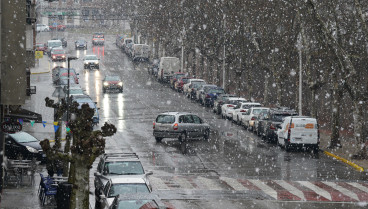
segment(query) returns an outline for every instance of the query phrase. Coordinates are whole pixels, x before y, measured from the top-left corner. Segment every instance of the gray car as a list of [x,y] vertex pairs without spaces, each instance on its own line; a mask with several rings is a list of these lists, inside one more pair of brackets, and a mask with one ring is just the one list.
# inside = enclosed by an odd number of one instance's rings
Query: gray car
[[178,138],[180,142],[184,141],[188,138],[196,138],[203,137],[208,140],[210,133],[210,126],[206,123],[198,116],[194,114],[190,113],[182,112],[167,112],[158,115],[154,123],[153,128],[153,134],[157,142],[159,142],[164,138]]

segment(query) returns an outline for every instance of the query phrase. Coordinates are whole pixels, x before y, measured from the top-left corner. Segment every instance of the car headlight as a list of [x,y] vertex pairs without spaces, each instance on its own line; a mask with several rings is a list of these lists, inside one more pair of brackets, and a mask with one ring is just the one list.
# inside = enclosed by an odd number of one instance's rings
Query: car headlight
[[65,55],[62,55],[62,58],[65,58]]
[[37,151],[35,148],[28,146],[26,146],[27,150],[30,152],[34,153],[38,153],[38,149]]
[[84,61],[84,64],[89,64],[88,61]]
[[119,82],[118,85],[121,86],[124,84],[121,82]]
[[95,61],[95,64],[99,64],[99,62],[97,61]]
[[104,82],[103,84],[104,86],[108,86],[109,85],[108,82]]
[[56,57],[57,56],[53,56],[54,60]]

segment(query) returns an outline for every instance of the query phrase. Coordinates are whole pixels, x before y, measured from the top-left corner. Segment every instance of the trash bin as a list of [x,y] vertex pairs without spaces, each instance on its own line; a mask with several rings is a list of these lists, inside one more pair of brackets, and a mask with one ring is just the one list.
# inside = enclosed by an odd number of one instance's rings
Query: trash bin
[[57,209],[69,209],[70,207],[70,199],[72,191],[72,184],[66,182],[64,183],[60,183],[58,187],[56,197]]

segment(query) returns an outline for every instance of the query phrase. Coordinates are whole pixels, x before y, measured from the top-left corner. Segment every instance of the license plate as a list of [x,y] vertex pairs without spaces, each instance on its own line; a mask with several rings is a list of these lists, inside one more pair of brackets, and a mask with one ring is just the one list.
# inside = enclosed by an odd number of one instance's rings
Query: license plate
[[46,157],[46,154],[42,154],[42,157]]
[[295,141],[301,141],[303,139],[301,138],[294,138]]

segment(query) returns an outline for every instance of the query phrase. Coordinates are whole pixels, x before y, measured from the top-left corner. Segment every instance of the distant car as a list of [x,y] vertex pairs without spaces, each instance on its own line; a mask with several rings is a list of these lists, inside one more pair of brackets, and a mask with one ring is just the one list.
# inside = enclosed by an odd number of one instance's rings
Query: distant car
[[[73,97],[77,96],[86,95],[80,85],[70,85],[69,88],[69,97],[70,97],[74,96]],[[63,91],[65,95],[65,99],[67,99],[68,90],[68,86],[64,86],[63,89]]]
[[55,24],[57,25],[53,24],[49,26],[50,30],[65,31],[66,27],[65,25],[61,24],[57,24],[59,23]]
[[254,126],[254,122],[258,116],[261,112],[265,112],[269,111],[269,108],[263,107],[251,107],[247,112],[243,113],[242,112],[241,123],[247,130],[252,131]]
[[95,178],[94,181],[96,196],[99,196],[98,191],[105,186],[110,177],[115,176],[134,176],[140,178],[144,178],[148,175],[152,175],[152,172],[145,172],[141,163],[138,156],[134,153],[106,153],[99,157],[99,162],[97,167],[97,171],[94,174]]
[[319,134],[319,126],[316,119],[311,117],[305,116],[289,116],[284,118],[282,123],[279,127],[277,132],[278,138],[277,142],[279,146],[284,147],[287,152],[293,147],[300,147],[313,148],[314,152],[318,152],[319,150],[320,137]]
[[105,41],[105,38],[104,33],[100,32],[97,32],[93,34],[92,41],[92,45],[104,45]]
[[156,77],[157,77],[159,65],[160,60],[158,59],[154,59],[152,63],[152,64],[151,68],[148,68],[148,73],[155,76]]
[[51,57],[52,61],[66,61],[66,53],[64,49],[62,48],[53,48],[51,51]]
[[124,40],[124,35],[117,34],[119,35],[116,35],[115,43],[118,48],[121,49],[122,49]]
[[103,82],[103,93],[104,93],[108,90],[119,90],[119,92],[123,92],[123,83],[120,77],[121,76],[113,75],[106,75],[102,82]]
[[175,90],[179,92],[183,92],[184,85],[187,83],[188,83],[189,79],[193,79],[190,77],[180,77],[176,83],[175,81]]
[[170,79],[170,87],[173,89],[175,89],[175,85],[176,83],[180,78],[185,76],[187,74],[180,72],[175,72]]
[[90,108],[94,109],[95,110],[94,117],[93,115],[92,120],[93,124],[95,124],[99,123],[99,114],[98,109],[95,102],[93,102],[91,98],[87,95],[77,95],[72,97],[72,100],[77,102],[79,103],[79,107],[80,109],[83,104],[88,104]]
[[205,90],[206,92],[210,89],[215,88],[218,86],[211,84],[205,84],[201,86],[201,87],[197,89],[196,93],[196,97],[195,99],[201,104],[205,103],[204,102],[204,94]]
[[82,49],[87,50],[87,42],[84,40],[78,40],[76,41],[75,42],[75,49],[77,50],[78,49]]
[[44,55],[45,53],[46,55],[47,49],[47,48],[45,44],[41,43],[36,43],[35,48],[36,46],[36,51],[42,51]]
[[91,69],[94,68],[99,69],[99,60],[96,55],[86,55],[83,60],[84,64],[84,69],[89,69],[87,68]]
[[133,194],[146,193],[150,193],[152,192],[152,188],[147,178],[143,178],[132,176],[115,176],[110,178],[110,179],[106,184],[103,189],[100,189],[99,194],[101,194],[97,197],[96,195],[96,203],[100,203],[100,208],[107,208],[111,206],[113,201],[114,201],[114,198],[120,194]]
[[47,45],[47,52],[48,56],[51,56],[51,51],[53,48],[62,47],[62,42],[59,40],[50,40],[48,41],[46,47]]
[[46,160],[46,155],[44,154],[42,149],[40,145],[40,141],[38,139],[31,135],[25,132],[16,132],[18,133],[9,134],[5,134],[5,156],[6,156],[10,159],[25,159],[30,160],[35,159],[42,162]]
[[132,50],[131,57],[133,61],[149,61],[150,47],[146,44],[135,44],[132,46]]
[[59,38],[52,38],[52,40],[60,40],[62,43],[62,47],[65,47],[63,48],[67,47],[67,40],[65,38],[61,37]]
[[174,207],[170,204],[166,202],[163,202],[157,195],[153,195],[152,193],[147,194],[145,193],[140,193],[136,194],[121,194],[115,197],[109,209],[174,209]]
[[[57,66],[52,69],[52,80],[54,84],[56,84],[59,78],[59,77],[63,76],[67,76],[68,74],[68,69],[63,67],[64,66]],[[80,74],[76,73],[76,72],[74,68],[70,68],[69,72],[71,77],[74,77],[75,82],[78,83],[78,75]]]
[[230,97],[232,98],[228,98],[225,103],[221,106],[221,112],[222,118],[227,119],[232,119],[232,114],[233,116],[234,109],[239,103],[243,102],[247,102],[248,101],[244,98],[236,97]]
[[247,112],[251,107],[259,107],[263,106],[259,103],[253,102],[241,102],[234,108],[234,112],[232,117],[232,121],[236,122],[235,123],[240,125],[241,121],[242,114]]
[[125,38],[123,41],[122,47],[122,51],[126,53],[128,53],[128,49],[127,48],[128,44],[129,44],[133,45],[134,43],[133,38]]
[[211,88],[205,89],[205,90],[201,96],[200,95],[201,99],[199,100],[203,101],[202,104],[202,105],[206,106],[213,107],[214,103],[214,102],[217,98],[219,96],[225,93],[225,90],[223,88],[219,87],[214,87],[216,88]]
[[132,55],[133,47],[134,43],[128,43],[125,48],[125,52],[130,58]]
[[217,98],[214,102],[213,107],[213,112],[217,114],[221,114],[221,108],[223,104],[224,104],[226,100],[232,97],[237,97],[237,96],[229,94],[223,94],[218,97]]
[[[68,85],[68,76],[66,75],[62,76],[59,76],[58,80],[56,81],[56,85],[59,86],[65,87],[63,86]],[[69,85],[72,85],[77,84],[75,80],[76,79],[72,77],[74,76],[70,76],[69,79]]]
[[36,32],[46,32],[50,31],[50,27],[44,24],[37,24],[36,27]]
[[202,79],[190,79],[184,86],[184,91],[183,93],[189,98],[194,98],[195,96],[195,88],[199,88],[202,84],[203,85],[207,83]]
[[195,138],[202,137],[208,140],[210,133],[210,126],[206,123],[198,116],[194,114],[190,113],[182,112],[167,112],[165,113],[159,114],[153,124],[153,134],[157,142],[159,142],[164,138],[178,138],[180,142],[186,141],[187,138]]

